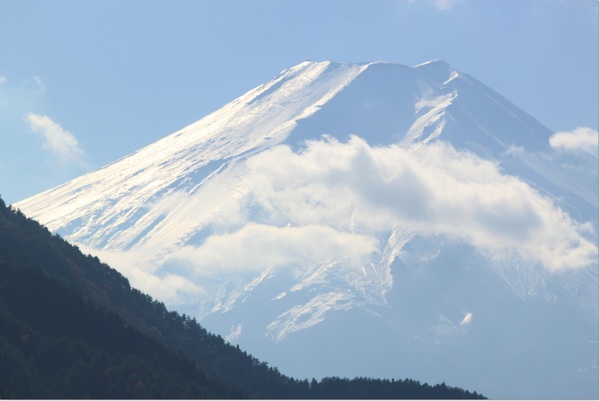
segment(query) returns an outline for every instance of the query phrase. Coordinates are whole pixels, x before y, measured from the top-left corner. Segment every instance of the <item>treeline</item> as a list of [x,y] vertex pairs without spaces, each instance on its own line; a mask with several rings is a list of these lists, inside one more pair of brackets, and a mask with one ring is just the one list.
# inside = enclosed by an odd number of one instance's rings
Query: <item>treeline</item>
[[43,226],[10,207],[0,199],[0,291],[1,324],[0,329],[0,372],[12,371],[10,379],[0,378],[0,398],[147,398],[420,398],[484,398],[479,394],[441,384],[432,386],[411,380],[348,379],[328,378],[318,381],[299,380],[283,375],[276,369],[224,341],[222,337],[207,332],[195,319],[168,310],[164,305],[130,286],[128,280],[115,270],[91,256],[82,254],[77,247],[52,234]]
[[444,383],[431,386],[412,379],[398,380],[362,378],[356,378],[351,380],[334,377],[325,378],[319,382],[313,380],[310,387],[310,392],[311,398],[322,399],[369,399],[373,398],[386,399],[458,399],[485,398],[475,392],[471,392],[458,388],[448,386]]

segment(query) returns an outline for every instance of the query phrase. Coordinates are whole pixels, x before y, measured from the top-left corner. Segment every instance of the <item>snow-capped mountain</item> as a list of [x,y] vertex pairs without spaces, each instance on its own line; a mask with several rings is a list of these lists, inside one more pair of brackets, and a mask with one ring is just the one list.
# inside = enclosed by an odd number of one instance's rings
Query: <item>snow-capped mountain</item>
[[179,310],[199,318],[202,324],[290,375],[300,377],[347,376],[408,377],[469,388],[492,397],[578,398],[598,396],[598,158],[591,154],[559,151],[548,144],[553,132],[488,87],[440,60],[412,67],[378,62],[352,64],[307,61],[287,70],[202,119],[114,163],[16,204],[24,213],[120,270],[134,285]]

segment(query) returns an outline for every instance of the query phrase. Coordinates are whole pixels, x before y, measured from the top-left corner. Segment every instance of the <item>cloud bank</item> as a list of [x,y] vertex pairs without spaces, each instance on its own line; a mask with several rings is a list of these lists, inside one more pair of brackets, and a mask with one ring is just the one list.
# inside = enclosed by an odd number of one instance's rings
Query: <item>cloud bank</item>
[[44,149],[50,152],[53,156],[57,158],[59,162],[65,164],[71,162],[81,162],[84,156],[84,152],[80,147],[77,139],[69,132],[65,130],[48,116],[31,113],[27,113],[25,120],[28,124],[30,129],[41,136],[44,140],[43,145]]
[[[203,232],[194,239],[177,239],[166,258],[155,265],[168,266],[169,276],[161,277],[161,269],[146,268],[156,262],[148,261],[134,276],[133,284],[145,290],[163,287],[179,293],[210,293],[208,286],[227,277],[249,278],[266,271],[285,269],[297,279],[299,288],[335,276],[337,283],[369,300],[381,301],[381,296],[393,285],[389,266],[412,237],[446,237],[471,245],[497,263],[524,266],[541,266],[553,273],[597,264],[598,246],[585,237],[589,223],[575,221],[550,200],[516,177],[503,174],[497,165],[439,141],[419,146],[405,147],[398,145],[376,147],[353,135],[346,144],[333,139],[306,142],[304,150],[295,151],[286,145],[275,146],[255,155],[235,160],[191,193],[171,192],[159,203],[165,206],[164,213],[188,216],[185,222],[172,221],[168,227],[185,225],[190,232]],[[178,207],[190,207],[193,215]],[[463,325],[469,324],[470,317],[466,316]]]
[[597,248],[581,236],[579,224],[520,179],[502,174],[496,165],[469,153],[461,152],[441,142],[408,149],[398,146],[372,147],[359,137],[352,137],[347,144],[334,140],[309,142],[304,152],[296,153],[286,146],[280,146],[261,153],[248,160],[249,177],[245,181],[254,183],[246,198],[254,211],[246,216],[268,216],[263,223],[279,225],[291,224],[297,226],[314,224],[327,226],[341,232],[360,233],[373,236],[382,231],[389,231],[398,226],[418,234],[429,235],[443,234],[460,238],[499,257],[507,251],[518,251],[524,258],[538,262],[552,270],[582,267],[594,262]]
[[386,147],[372,147],[359,137],[352,137],[347,144],[334,140],[309,142],[305,151],[296,154],[287,146],[279,146],[263,152],[249,159],[246,164],[248,169],[245,182],[253,184],[246,197],[248,219],[263,218],[262,224],[304,226],[309,224],[328,226],[340,232],[357,233],[372,237],[398,226],[415,233],[425,235],[446,235],[464,240],[500,259],[504,254],[517,252],[523,257],[553,270],[582,267],[595,261],[597,247],[580,234],[581,227],[564,212],[520,179],[502,174],[496,165],[469,153],[461,152],[441,142],[410,148],[393,145]]

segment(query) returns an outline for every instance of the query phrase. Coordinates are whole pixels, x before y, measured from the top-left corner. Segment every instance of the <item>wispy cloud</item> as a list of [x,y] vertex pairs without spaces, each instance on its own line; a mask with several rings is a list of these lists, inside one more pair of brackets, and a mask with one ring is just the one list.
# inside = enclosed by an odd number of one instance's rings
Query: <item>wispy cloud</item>
[[430,0],[430,1],[437,9],[442,10],[447,10],[451,8],[457,4],[462,2],[465,0]]
[[49,117],[45,115],[41,115],[32,113],[28,113],[24,119],[28,124],[30,129],[41,136],[43,140],[43,147],[59,160],[60,163],[78,162],[83,162],[84,152],[80,147],[77,138],[72,134],[64,129]]
[[46,93],[46,86],[45,84],[39,76],[33,76],[30,80],[26,80],[25,83],[38,92],[42,94]]
[[461,3],[463,3],[467,0],[404,0],[401,4],[411,6],[417,5],[418,6],[432,7],[440,11],[445,11],[450,9]]
[[20,120],[22,115],[28,110],[36,109],[43,100],[46,95],[46,85],[42,79],[38,76],[34,76],[25,78],[11,78],[4,75],[0,75],[0,112],[7,113],[3,117],[6,121],[11,120],[16,121]]
[[24,100],[28,100],[42,97],[46,95],[46,84],[38,75],[27,78],[21,79],[17,86],[14,88],[15,94]]
[[585,151],[596,155],[598,151],[598,131],[587,127],[579,127],[571,131],[566,131],[556,132],[549,140],[550,145],[555,149],[567,151]]

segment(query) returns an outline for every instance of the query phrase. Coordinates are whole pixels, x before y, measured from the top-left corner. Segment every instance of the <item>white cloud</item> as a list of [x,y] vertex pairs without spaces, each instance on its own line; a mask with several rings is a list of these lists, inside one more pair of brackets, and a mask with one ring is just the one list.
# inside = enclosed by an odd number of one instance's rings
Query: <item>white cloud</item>
[[60,163],[77,162],[81,162],[84,156],[84,151],[80,148],[77,138],[63,128],[47,116],[38,114],[28,113],[24,119],[29,125],[30,129],[41,136],[44,140],[43,147],[59,160]]
[[370,254],[377,251],[378,245],[375,239],[363,235],[337,231],[328,226],[310,225],[298,227],[279,227],[272,225],[249,223],[238,231],[230,234],[216,235],[210,236],[200,247],[186,246],[174,254],[170,261],[192,263],[198,274],[208,275],[218,272],[258,272],[283,266],[307,268],[314,264],[334,260],[347,259],[349,265],[359,266],[367,262]]
[[494,164],[469,153],[461,152],[440,142],[408,149],[394,145],[387,147],[371,147],[362,139],[353,136],[348,143],[317,141],[309,142],[304,152],[294,153],[288,146],[279,146],[252,157],[247,163],[248,171],[243,180],[253,184],[246,197],[248,219],[262,219],[261,223],[283,225],[289,223],[296,226],[312,224],[331,227],[339,232],[359,233],[374,237],[399,225],[412,232],[428,235],[442,234],[460,238],[487,252],[494,258],[517,252],[523,257],[553,270],[585,266],[595,262],[597,247],[582,236],[581,227],[551,202],[518,178],[502,174]]
[[7,78],[4,76],[0,75],[0,85],[5,84],[7,82]]
[[571,131],[566,131],[556,132],[549,140],[550,145],[555,149],[569,151],[585,151],[596,155],[598,151],[598,131],[587,127],[579,127]]

